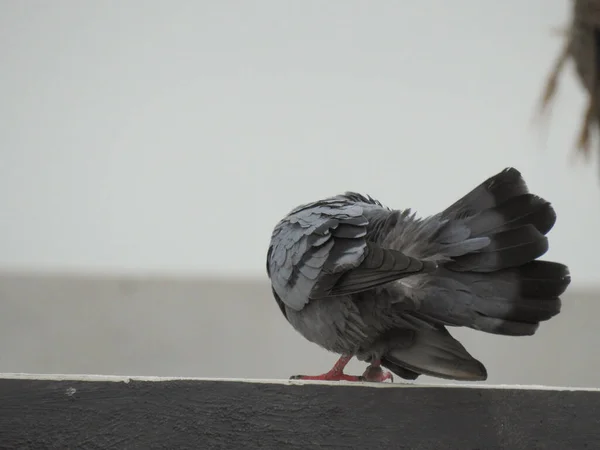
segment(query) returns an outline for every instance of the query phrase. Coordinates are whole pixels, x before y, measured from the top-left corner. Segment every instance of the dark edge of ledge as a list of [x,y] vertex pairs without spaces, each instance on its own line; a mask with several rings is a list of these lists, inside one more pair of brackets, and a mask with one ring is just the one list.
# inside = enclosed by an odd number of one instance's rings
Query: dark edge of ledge
[[3,375],[0,379],[0,449],[313,449],[439,449],[443,450],[536,449],[578,450],[600,448],[600,390],[537,389],[497,387],[421,386],[378,388],[362,386],[268,382],[169,379],[148,381],[134,378],[94,379],[42,376],[13,377]]

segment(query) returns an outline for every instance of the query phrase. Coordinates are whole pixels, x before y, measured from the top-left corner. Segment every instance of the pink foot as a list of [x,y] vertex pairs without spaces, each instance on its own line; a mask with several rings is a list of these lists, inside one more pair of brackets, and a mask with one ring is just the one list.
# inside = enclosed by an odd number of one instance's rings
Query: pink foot
[[348,381],[355,382],[366,381],[363,376],[344,375],[344,369],[353,356],[349,355],[342,355],[331,370],[329,372],[319,375],[312,376],[304,375],[297,375],[290,377],[290,379],[303,380],[339,381]]
[[311,376],[307,375],[295,375],[290,377],[290,379],[301,380],[310,380],[333,381],[347,381],[356,382],[365,381],[365,378],[362,376],[356,376],[344,374],[343,372],[339,373],[333,372],[328,372],[324,374]]

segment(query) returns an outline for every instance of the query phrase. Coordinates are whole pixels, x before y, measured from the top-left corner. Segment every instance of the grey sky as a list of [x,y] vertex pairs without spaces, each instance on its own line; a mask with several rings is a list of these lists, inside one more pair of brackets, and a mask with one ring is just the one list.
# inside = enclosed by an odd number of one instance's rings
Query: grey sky
[[576,284],[595,282],[600,241],[592,238],[600,227],[600,191],[596,168],[569,163],[583,108],[583,96],[570,65],[561,83],[546,137],[530,123],[538,95],[562,41],[549,30],[567,23],[569,2],[562,0],[507,0],[500,2],[469,0],[404,2],[343,0],[288,2],[279,0],[243,1],[12,1],[0,0],[0,205],[0,267],[264,275],[266,249],[273,224],[299,203],[351,189],[369,193],[393,207],[413,207],[423,214],[435,213],[491,175],[511,164],[522,171],[533,191],[553,201],[559,216],[548,255],[570,264]]

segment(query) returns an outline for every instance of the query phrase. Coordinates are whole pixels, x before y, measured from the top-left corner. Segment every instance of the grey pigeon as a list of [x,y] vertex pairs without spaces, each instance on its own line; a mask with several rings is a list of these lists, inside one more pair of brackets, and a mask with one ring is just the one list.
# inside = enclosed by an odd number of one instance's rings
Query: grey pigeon
[[[451,336],[448,327],[466,327],[488,333],[511,336],[533,335],[541,322],[558,314],[561,308],[560,296],[571,282],[568,268],[561,263],[538,260],[548,249],[547,234],[555,223],[556,213],[548,201],[530,193],[519,171],[508,168],[484,182],[442,212],[426,218],[419,218],[409,210],[390,209],[370,197],[350,192],[297,207],[275,226],[267,254],[267,270],[276,302],[289,323],[306,339],[341,357],[329,372],[314,376],[297,375],[291,378],[326,380],[371,381],[393,380],[390,371],[404,379],[414,380],[421,374],[452,380],[486,380],[486,367],[469,354],[462,344]],[[353,357],[370,364],[362,376],[345,375],[344,368]]]

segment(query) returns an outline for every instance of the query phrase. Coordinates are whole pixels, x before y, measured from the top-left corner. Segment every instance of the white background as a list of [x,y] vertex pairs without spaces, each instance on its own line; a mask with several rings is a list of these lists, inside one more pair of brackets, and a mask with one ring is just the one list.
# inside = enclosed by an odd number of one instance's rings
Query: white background
[[563,41],[551,33],[552,27],[567,25],[570,2],[559,0],[506,0],[497,3],[478,0],[425,0],[410,2],[344,0],[288,2],[278,0],[209,2],[37,0],[22,2],[4,0],[0,2],[0,262],[3,268],[83,271],[184,273],[265,276],[265,256],[271,229],[280,217],[297,204],[352,189],[370,194],[395,208],[413,207],[424,215],[437,212],[486,178],[511,164],[521,170],[533,191],[552,201],[559,215],[548,256],[568,263],[576,285],[596,282],[600,215],[597,165],[569,164],[585,101],[571,66],[565,71],[549,126],[531,124],[544,81]]

